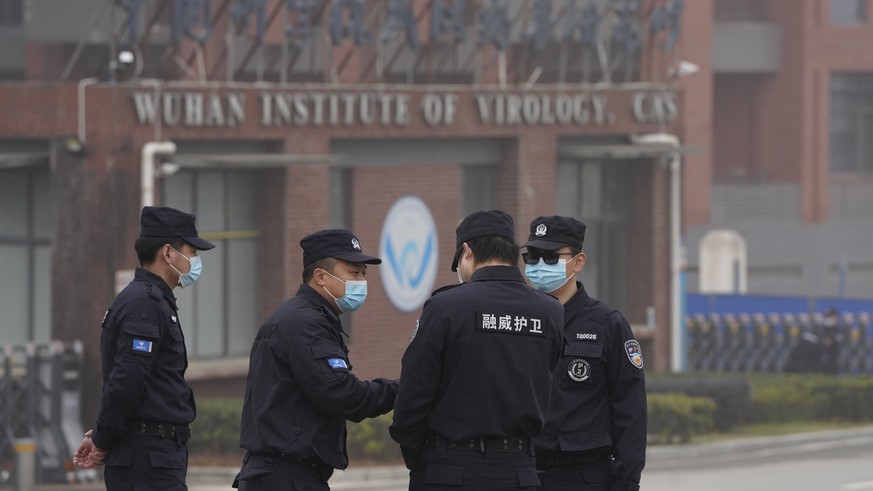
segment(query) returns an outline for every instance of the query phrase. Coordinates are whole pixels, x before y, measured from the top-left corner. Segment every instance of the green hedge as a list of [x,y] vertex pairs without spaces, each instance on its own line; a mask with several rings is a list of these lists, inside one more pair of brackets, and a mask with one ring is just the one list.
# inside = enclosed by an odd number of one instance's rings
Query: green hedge
[[728,431],[740,425],[745,423],[751,406],[751,382],[743,377],[727,376],[721,374],[705,376],[695,375],[671,375],[647,376],[647,393],[650,397],[655,394],[676,393],[708,398],[715,402],[716,406],[714,416],[715,429],[719,431]]
[[[648,426],[651,443],[688,442],[699,434],[715,431],[728,431],[740,425],[778,422],[831,421],[864,422],[873,421],[873,377],[855,377],[793,374],[671,375],[648,376]],[[192,427],[191,454],[239,457],[239,426],[242,400],[210,400],[198,400],[198,416]],[[348,452],[352,462],[401,462],[399,448],[387,433],[393,416],[389,414],[348,425]]]
[[192,430],[192,436],[189,445],[189,452],[194,455],[240,456],[243,452],[239,446],[239,431],[243,401],[239,399],[202,399],[197,401],[197,417],[191,426]]
[[687,443],[695,436],[713,431],[716,426],[715,422],[716,402],[707,397],[700,397],[677,393],[666,393],[664,394],[652,394],[647,397],[648,407],[648,430],[650,443]]
[[819,420],[832,421],[860,422],[873,421],[873,377],[857,377],[789,374],[791,375],[772,375],[755,377],[750,423],[758,423]]

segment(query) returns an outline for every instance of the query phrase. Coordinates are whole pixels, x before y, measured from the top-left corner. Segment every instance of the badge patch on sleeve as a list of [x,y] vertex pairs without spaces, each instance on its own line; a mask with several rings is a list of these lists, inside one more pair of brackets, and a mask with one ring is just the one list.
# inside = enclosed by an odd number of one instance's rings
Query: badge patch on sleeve
[[643,361],[640,344],[635,340],[630,340],[625,343],[625,348],[627,356],[630,361],[636,368],[641,369],[643,368]]
[[346,361],[340,358],[331,358],[327,360],[330,367],[334,369],[348,369],[348,365],[347,365]]
[[132,347],[133,351],[137,351],[147,353],[152,353],[152,341],[141,340],[139,339],[134,339]]

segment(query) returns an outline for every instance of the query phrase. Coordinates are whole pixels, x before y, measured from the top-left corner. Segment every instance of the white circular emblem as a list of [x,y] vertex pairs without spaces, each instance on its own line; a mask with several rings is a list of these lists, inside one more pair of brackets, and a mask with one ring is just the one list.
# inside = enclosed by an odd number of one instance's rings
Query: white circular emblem
[[568,366],[568,372],[571,379],[578,382],[582,382],[588,379],[591,374],[591,368],[589,362],[583,359],[579,358],[571,361]]
[[438,241],[435,222],[427,206],[420,198],[413,196],[405,196],[396,201],[387,214],[382,228],[379,255],[383,262],[378,269],[388,298],[397,309],[403,312],[411,312],[417,310],[429,297],[432,291],[437,271]]
[[352,238],[351,243],[353,248],[359,251],[361,250],[360,244],[357,238]]
[[547,231],[547,228],[545,224],[539,224],[536,229],[535,234],[537,236],[541,237],[545,235]]

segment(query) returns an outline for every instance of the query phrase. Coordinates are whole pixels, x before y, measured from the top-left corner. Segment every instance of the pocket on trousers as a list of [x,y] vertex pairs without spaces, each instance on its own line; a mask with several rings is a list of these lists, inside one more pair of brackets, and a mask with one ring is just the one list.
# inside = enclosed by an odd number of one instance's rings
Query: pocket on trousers
[[423,481],[428,484],[435,484],[458,485],[463,484],[463,477],[464,471],[463,467],[444,465],[427,465]]
[[104,459],[104,464],[107,466],[113,466],[130,467],[132,464],[135,452],[134,448],[121,448],[109,451]]
[[536,468],[531,467],[529,468],[521,468],[517,469],[517,473],[518,483],[521,487],[537,487],[541,485],[537,472]]
[[598,461],[585,464],[582,465],[581,470],[585,483],[608,483],[612,481],[612,470],[610,461],[605,460],[603,461]]
[[275,471],[274,461],[260,458],[249,458],[238,475],[237,479],[240,481],[247,481],[266,475],[271,474]]
[[152,467],[160,469],[182,469],[186,468],[186,460],[184,454],[181,452],[167,452],[153,449],[148,451],[150,463],[151,463]]

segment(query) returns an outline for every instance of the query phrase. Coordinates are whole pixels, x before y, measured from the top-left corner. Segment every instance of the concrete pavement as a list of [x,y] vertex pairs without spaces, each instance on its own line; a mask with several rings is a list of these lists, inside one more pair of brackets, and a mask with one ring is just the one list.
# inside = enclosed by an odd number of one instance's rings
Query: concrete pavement
[[[705,463],[711,461],[751,460],[789,454],[798,454],[830,448],[844,448],[856,446],[873,445],[873,425],[842,430],[821,431],[772,437],[753,437],[716,442],[681,445],[666,445],[652,446],[648,448],[646,469],[654,469],[687,466],[689,460]],[[350,469],[336,472],[330,480],[331,490],[354,489],[379,489],[400,485],[408,480],[408,471],[402,466],[379,466],[357,467],[353,464]],[[239,468],[233,467],[190,467],[188,474],[188,486],[191,491],[227,491]],[[36,486],[35,491],[100,491],[104,489],[101,482],[85,484],[52,484]],[[2,490],[14,488],[1,486]]]

